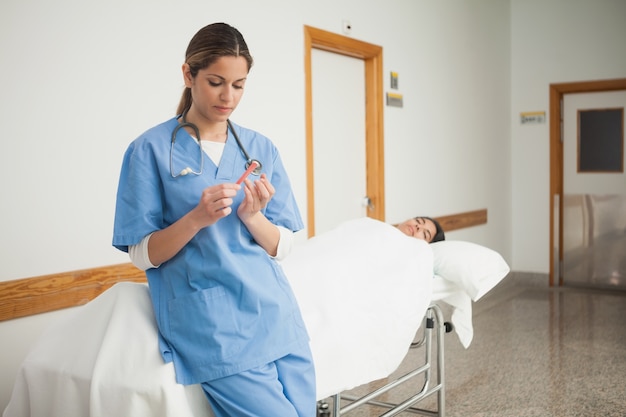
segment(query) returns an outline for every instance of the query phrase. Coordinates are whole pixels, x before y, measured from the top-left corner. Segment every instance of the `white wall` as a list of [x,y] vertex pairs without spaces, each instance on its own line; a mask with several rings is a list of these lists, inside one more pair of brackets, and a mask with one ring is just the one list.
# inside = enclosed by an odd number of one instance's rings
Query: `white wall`
[[3,257],[0,281],[125,262],[127,257],[110,247],[116,186],[122,154],[129,142],[147,128],[173,115],[183,85],[180,70],[188,40],[203,24],[224,19],[242,30],[256,59],[242,103],[233,118],[270,136],[277,143],[287,164],[303,212],[306,208],[304,121],[303,24],[340,33],[342,19],[351,19],[354,38],[384,46],[384,81],[387,90],[390,70],[399,72],[399,92],[404,94],[405,108],[385,108],[387,221],[399,221],[416,214],[441,215],[488,207],[491,224],[476,233],[476,239],[510,255],[508,165],[509,3],[494,0],[470,1],[449,5],[409,0],[379,1],[319,1],[297,4],[287,0],[227,3],[191,0],[151,2],[61,0],[56,2],[7,0],[0,5],[1,94],[0,123],[4,132],[5,150],[0,157],[0,174],[5,204],[0,205]]
[[[399,72],[399,93],[404,94],[404,108],[385,108],[386,205],[388,222],[396,222],[418,214],[441,215],[488,208],[489,224],[449,234],[449,238],[470,240],[492,247],[512,260],[511,186],[510,97],[510,56],[510,2],[499,0],[468,0],[453,2],[436,2],[421,0],[360,0],[295,2],[288,0],[223,2],[191,0],[113,0],[106,2],[78,0],[3,0],[0,7],[0,123],[3,133],[3,150],[0,154],[0,179],[3,196],[0,208],[1,281],[127,262],[127,257],[110,247],[114,205],[121,156],[129,142],[145,129],[173,115],[183,85],[180,70],[188,40],[202,25],[223,19],[241,29],[256,59],[242,103],[232,119],[266,134],[277,143],[286,162],[304,216],[306,207],[304,128],[303,24],[339,33],[343,18],[352,21],[352,37],[383,46],[385,90],[389,88],[389,71]],[[0,324],[0,340],[18,340],[10,355],[1,357],[0,410],[7,403],[18,363],[46,320],[58,315],[49,314]],[[515,18],[516,26],[524,22],[526,8],[513,3],[523,18]],[[540,106],[543,101],[530,97],[527,105]],[[546,27],[539,38],[553,36]]]
[[626,0],[513,0],[511,4],[511,147],[512,162],[511,171],[513,198],[511,215],[512,235],[512,269],[522,271],[547,273],[549,269],[549,168],[549,124],[522,126],[519,121],[521,111],[545,111],[549,116],[549,84],[556,83],[621,78],[626,77]]

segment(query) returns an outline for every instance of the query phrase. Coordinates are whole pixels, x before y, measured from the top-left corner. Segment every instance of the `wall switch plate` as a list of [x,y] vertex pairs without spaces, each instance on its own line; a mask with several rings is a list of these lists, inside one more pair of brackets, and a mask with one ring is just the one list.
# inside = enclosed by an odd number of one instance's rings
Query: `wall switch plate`
[[386,102],[387,106],[399,107],[403,107],[403,96],[402,94],[392,93],[387,93],[386,96]]

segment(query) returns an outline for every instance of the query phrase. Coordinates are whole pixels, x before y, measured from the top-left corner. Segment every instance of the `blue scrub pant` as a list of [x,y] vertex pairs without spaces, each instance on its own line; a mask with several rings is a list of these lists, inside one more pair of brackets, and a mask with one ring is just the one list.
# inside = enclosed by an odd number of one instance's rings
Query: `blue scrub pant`
[[201,384],[216,417],[316,417],[316,387],[314,367],[310,350],[308,344],[298,351],[263,366],[240,373]]

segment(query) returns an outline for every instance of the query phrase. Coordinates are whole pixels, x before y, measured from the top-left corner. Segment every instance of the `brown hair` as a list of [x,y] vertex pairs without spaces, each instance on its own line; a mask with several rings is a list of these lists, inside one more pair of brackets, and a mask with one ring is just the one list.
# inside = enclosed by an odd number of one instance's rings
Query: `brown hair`
[[[206,68],[215,62],[218,58],[226,56],[243,56],[247,62],[249,71],[253,64],[253,60],[242,34],[235,28],[225,23],[214,23],[206,26],[199,30],[192,38],[187,48],[185,56],[185,63],[189,65],[192,77],[196,76],[200,70]],[[177,110],[177,114],[181,114],[190,108],[192,103],[191,90],[186,87],[183,92]]]
[[431,241],[428,243],[432,243],[445,240],[445,234],[443,229],[439,222],[433,218],[427,217],[422,216],[422,218],[429,220],[435,225],[436,231],[435,235],[433,236]]

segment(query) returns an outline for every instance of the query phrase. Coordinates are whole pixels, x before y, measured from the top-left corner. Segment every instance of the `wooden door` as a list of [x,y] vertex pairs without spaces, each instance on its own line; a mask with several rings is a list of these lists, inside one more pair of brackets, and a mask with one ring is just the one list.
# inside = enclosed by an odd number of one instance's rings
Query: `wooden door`
[[305,26],[305,53],[306,127],[307,171],[307,227],[309,237],[316,234],[316,209],[325,210],[328,205],[316,205],[317,198],[324,201],[324,197],[315,194],[324,193],[323,189],[317,189],[315,183],[317,178],[316,167],[322,165],[316,163],[314,128],[312,57],[312,50],[317,49],[362,60],[364,65],[365,125],[365,183],[366,195],[372,203],[366,212],[367,216],[381,220],[385,220],[384,180],[383,101],[382,60],[382,51],[381,47],[329,32]]

